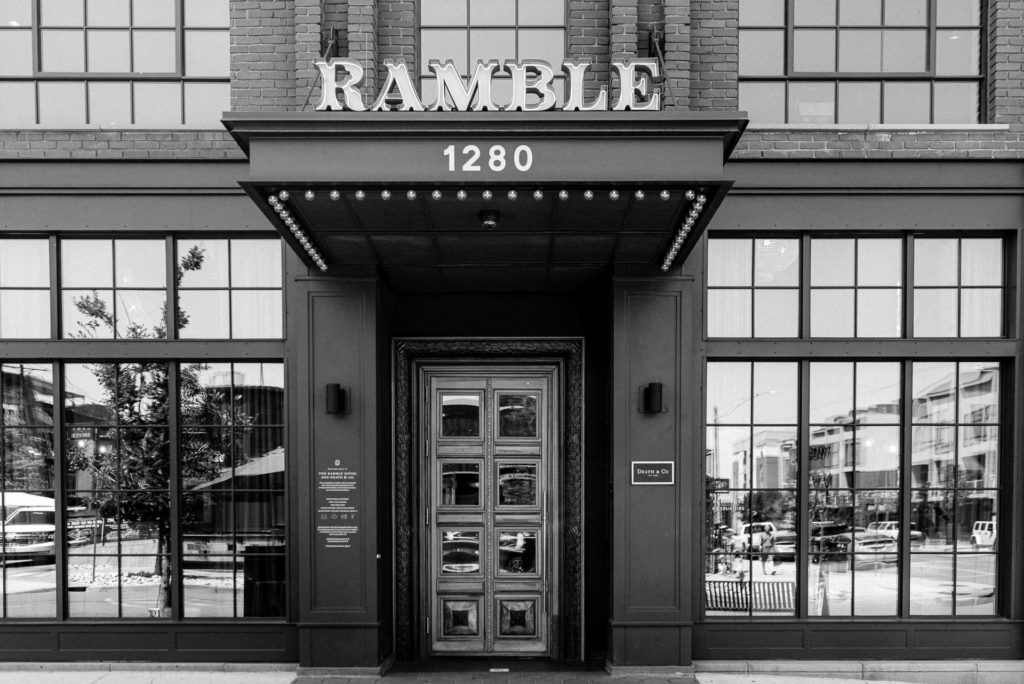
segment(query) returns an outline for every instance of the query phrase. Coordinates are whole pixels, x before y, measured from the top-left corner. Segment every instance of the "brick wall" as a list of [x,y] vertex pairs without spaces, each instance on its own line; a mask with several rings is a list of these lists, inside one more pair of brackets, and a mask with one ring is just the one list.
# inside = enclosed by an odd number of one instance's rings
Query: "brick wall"
[[[322,50],[321,39],[334,27],[341,29],[338,53],[361,60],[367,67],[367,101],[376,95],[385,59],[404,59],[416,70],[415,0],[231,0],[231,66],[232,70],[231,105],[235,111],[294,111],[303,107],[317,75],[310,62]],[[984,96],[988,121],[999,126],[948,128],[830,127],[751,128],[743,137],[734,154],[735,158],[1024,158],[1024,4],[1018,0],[994,0],[988,7],[987,91]],[[667,76],[679,103],[666,96],[664,105],[694,110],[733,111],[738,107],[737,81],[738,51],[737,30],[738,0],[569,0],[569,56],[592,62],[587,84],[588,99],[609,79],[609,60],[646,54],[649,23],[664,20]],[[237,158],[242,155],[224,131],[0,131],[0,158],[172,159],[177,158]]]
[[322,9],[321,0],[295,0],[295,58],[296,108],[300,111],[311,110],[314,98],[319,96],[318,76],[319,72],[312,61],[323,55],[322,36]]
[[323,0],[323,23],[322,27],[324,32],[323,43],[327,44],[332,35],[336,35],[337,39],[334,54],[338,56],[344,56],[348,54],[348,36],[347,32],[348,20],[348,0]]
[[294,107],[296,96],[295,67],[296,63],[295,0],[232,0],[231,5],[231,106],[233,111],[285,111]]
[[690,0],[691,38],[690,50],[691,56],[690,108],[694,110],[735,111],[738,107],[737,73],[738,69],[738,0]]
[[608,82],[610,63],[609,51],[610,41],[610,9],[608,0],[569,0],[569,23],[568,56],[581,62],[588,61],[591,65],[587,73],[585,93],[588,100],[596,96],[601,85]]
[[378,68],[379,82],[383,83],[387,73],[384,61],[389,59],[397,62],[404,60],[408,65],[411,74],[415,76],[418,72],[418,65],[416,49],[416,28],[417,24],[416,5],[413,0],[378,0],[378,13],[379,23],[378,27],[379,63]]

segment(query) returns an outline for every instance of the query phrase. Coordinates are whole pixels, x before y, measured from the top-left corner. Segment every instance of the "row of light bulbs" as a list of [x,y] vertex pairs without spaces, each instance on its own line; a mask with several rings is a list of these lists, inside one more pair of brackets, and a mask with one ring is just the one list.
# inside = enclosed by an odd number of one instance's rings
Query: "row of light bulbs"
[[300,245],[321,272],[326,272],[328,267],[317,247],[314,245],[288,209],[285,203],[291,197],[287,191],[282,191],[276,195],[272,195],[268,198],[268,202],[276,212]]
[[702,211],[705,206],[707,199],[704,194],[697,195],[695,198],[691,198],[692,191],[687,191],[687,199],[693,199],[693,204],[687,215],[685,220],[678,231],[663,261],[661,268],[663,272],[668,271],[671,267],[686,238],[699,218]]
[[[469,199],[469,193],[463,188],[454,193],[457,199],[463,201]],[[623,195],[616,189],[608,190],[608,198],[614,201],[618,200]],[[389,189],[382,189],[379,194],[381,200],[390,200],[394,196]],[[491,190],[482,190],[481,195],[482,199],[488,201],[492,200],[496,194]],[[637,201],[643,201],[647,196],[644,190],[638,189],[632,194]],[[368,193],[361,189],[356,191],[354,195],[356,200],[363,201],[368,197]],[[306,189],[304,196],[307,201],[314,201],[317,196],[315,191]],[[583,192],[584,199],[588,201],[593,200],[597,194],[592,190],[588,189]],[[570,196],[569,190],[562,189],[557,194],[558,198],[563,201],[568,200]],[[507,191],[506,195],[509,200],[517,200],[520,193],[515,189]],[[442,200],[443,194],[441,190],[435,189],[430,193],[430,197],[435,200]],[[418,196],[417,190],[410,189],[405,193],[407,200],[415,200]],[[666,189],[657,194],[664,201],[668,201],[672,196],[671,192]],[[333,201],[338,201],[341,197],[341,193],[337,190],[331,190],[328,196]],[[544,191],[537,189],[532,194],[533,199],[540,201],[544,199]],[[695,193],[691,190],[685,193],[686,199],[693,201]],[[289,196],[288,191],[281,191],[280,195]]]

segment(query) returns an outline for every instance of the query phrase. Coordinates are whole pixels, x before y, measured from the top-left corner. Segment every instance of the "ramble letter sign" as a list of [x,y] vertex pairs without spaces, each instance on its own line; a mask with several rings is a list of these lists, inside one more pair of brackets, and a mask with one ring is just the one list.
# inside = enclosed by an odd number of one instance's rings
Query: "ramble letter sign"
[[[438,101],[430,106],[431,111],[548,111],[555,108],[557,99],[553,85],[554,68],[543,60],[525,60],[517,62],[509,60],[501,68],[509,74],[512,86],[512,101],[501,107],[493,101],[491,92],[492,78],[499,65],[495,60],[477,64],[467,85],[452,62],[431,61],[429,66],[438,84]],[[321,75],[322,83],[320,99],[316,106],[317,111],[339,110],[368,111],[358,87],[364,77],[364,68],[355,60],[346,58],[314,59]],[[618,96],[612,107],[614,111],[647,111],[660,109],[660,93],[649,91],[651,81],[659,76],[658,61],[650,59],[638,59],[627,61],[614,61],[610,64],[617,74],[620,86]],[[386,60],[387,75],[379,96],[369,109],[373,111],[426,111],[405,63]],[[560,67],[567,76],[568,92],[562,111],[604,111],[608,109],[609,96],[607,86],[601,86],[598,96],[589,103],[584,101],[584,79],[588,65],[565,60]]]

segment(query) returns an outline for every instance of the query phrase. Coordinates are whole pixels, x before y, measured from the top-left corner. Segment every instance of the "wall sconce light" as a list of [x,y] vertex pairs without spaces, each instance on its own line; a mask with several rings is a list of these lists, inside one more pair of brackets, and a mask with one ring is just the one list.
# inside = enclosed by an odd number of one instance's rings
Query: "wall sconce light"
[[343,414],[348,412],[348,388],[342,388],[338,383],[328,383],[326,386],[326,405],[325,412],[328,414]]
[[642,387],[643,398],[642,405],[643,413],[651,414],[663,412],[663,383],[650,383]]

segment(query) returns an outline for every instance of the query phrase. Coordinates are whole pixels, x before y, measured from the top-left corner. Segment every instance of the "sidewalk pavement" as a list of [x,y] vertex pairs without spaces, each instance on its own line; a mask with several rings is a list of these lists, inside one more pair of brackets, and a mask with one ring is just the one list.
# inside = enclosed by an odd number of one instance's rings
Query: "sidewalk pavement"
[[601,670],[492,672],[487,670],[450,672],[393,672],[381,677],[373,675],[356,676],[336,670],[300,669],[294,664],[187,664],[125,663],[0,663],[0,684],[375,684],[578,684],[902,684],[906,682],[924,682],[938,684],[1024,684],[1024,661],[916,661],[889,662],[869,661],[862,663],[842,661],[753,661],[749,663],[733,661],[713,672],[703,671],[724,661],[709,662],[674,671],[670,668],[659,668],[650,672],[617,672],[611,675]]

